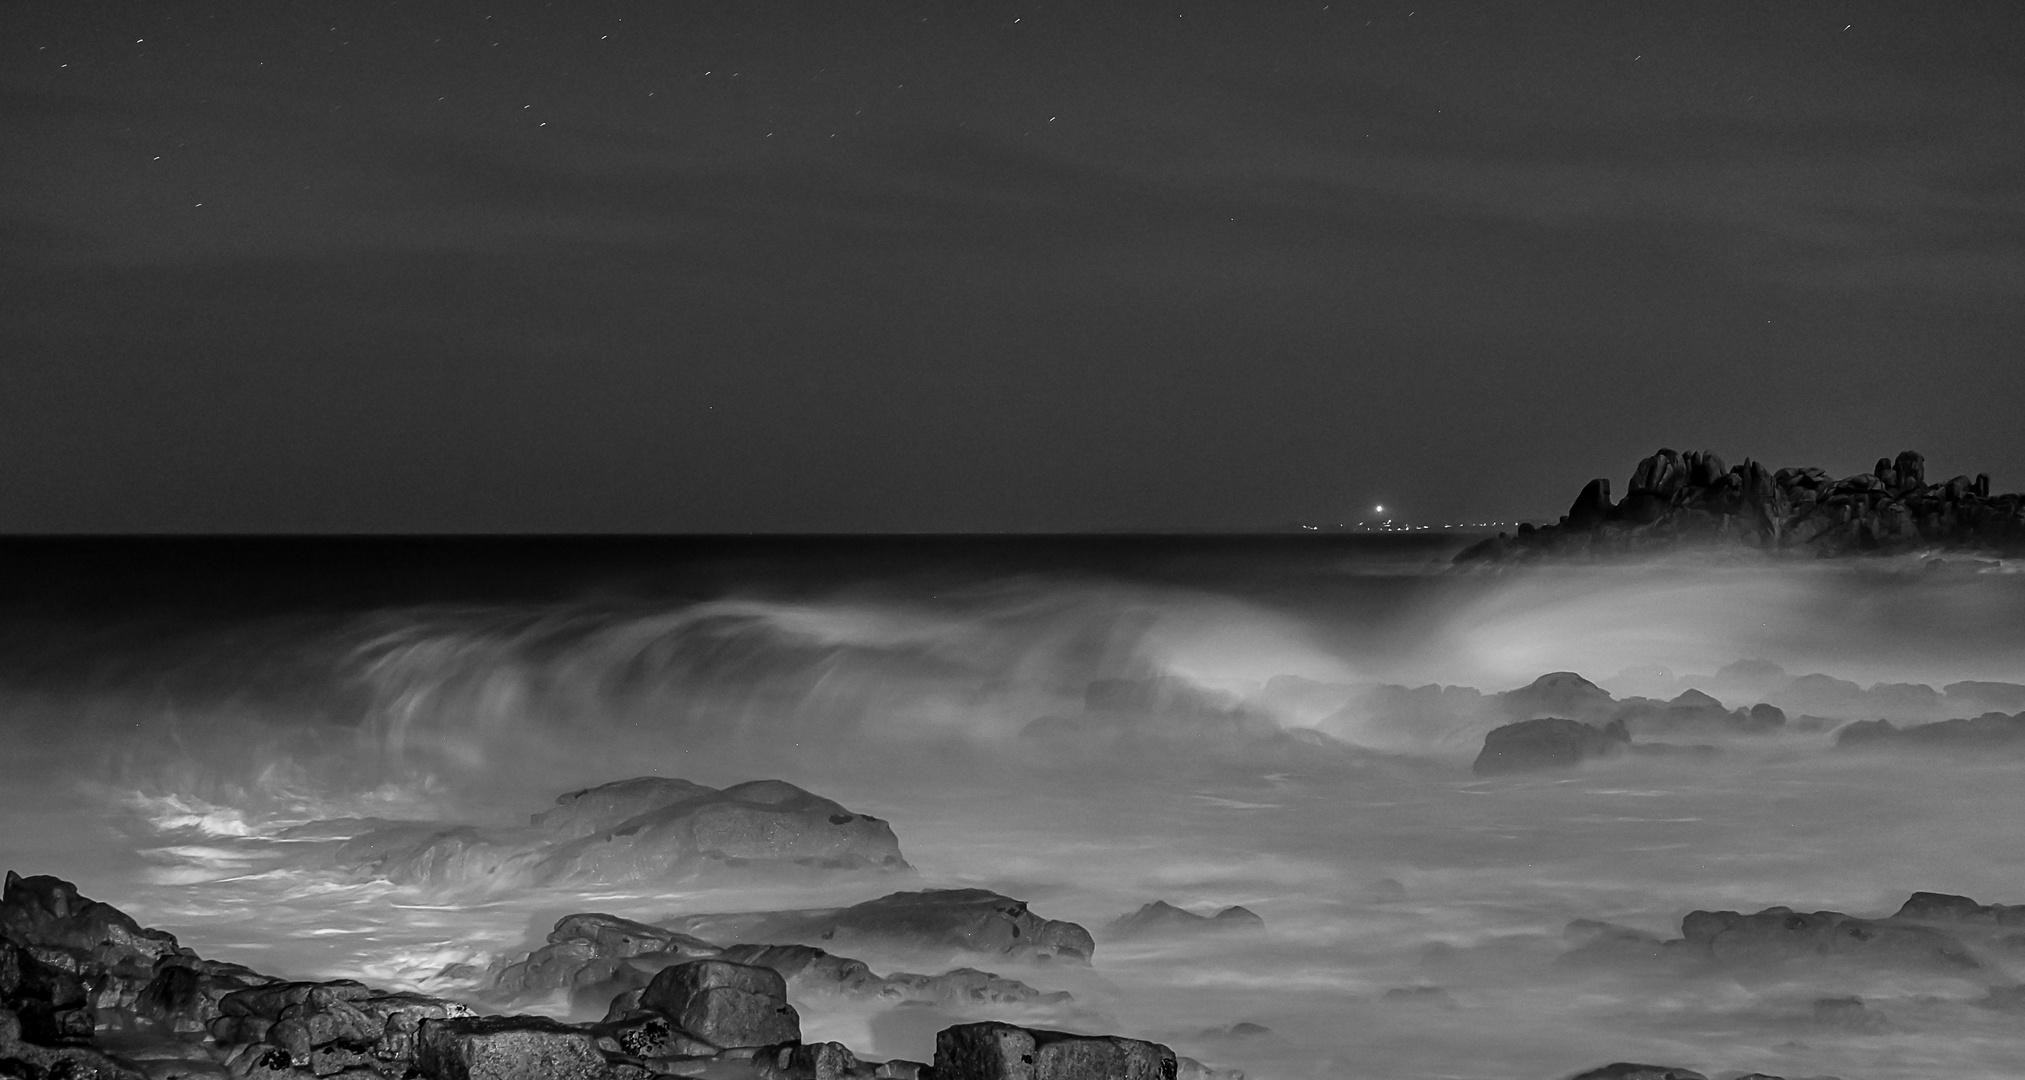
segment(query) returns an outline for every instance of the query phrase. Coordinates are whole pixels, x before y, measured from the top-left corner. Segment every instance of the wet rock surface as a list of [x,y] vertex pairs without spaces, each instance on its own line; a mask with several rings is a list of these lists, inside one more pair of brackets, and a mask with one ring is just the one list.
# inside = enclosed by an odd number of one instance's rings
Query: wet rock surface
[[[789,987],[827,982],[887,997],[1019,1003],[1065,1000],[988,972],[964,968],[938,975],[874,975],[864,964],[802,945],[717,947],[675,932],[593,912],[561,919],[550,945],[580,945],[601,959],[624,962],[652,956],[661,964],[643,986],[616,994],[603,1021],[577,1025],[540,1016],[482,1015],[466,1004],[413,993],[383,991],[354,980],[288,981],[199,956],[165,933],[141,927],[116,909],[81,898],[67,881],[11,876],[0,918],[0,1077],[16,1080],[640,1080],[657,1075],[704,1076],[744,1080],[925,1080],[934,1070],[921,1062],[865,1061],[840,1042],[804,1044]],[[1175,1075],[1171,1051],[1164,1058],[1137,1040],[1040,1032],[1032,1035],[1050,1076]],[[1242,1075],[1195,1065],[1202,1080],[1235,1080]],[[552,969],[521,964],[517,977]],[[667,961],[702,949],[711,957]],[[117,1052],[97,1044],[117,1035]]]
[[1663,447],[1637,464],[1622,502],[1611,502],[1608,480],[1591,480],[1558,523],[1537,527],[1526,525],[1473,545],[1456,556],[1457,564],[1498,564],[1551,558],[1594,557],[1714,546],[1813,556],[1898,553],[1937,548],[2006,552],[2025,550],[2025,494],[1992,494],[1987,474],[1928,483],[1923,456],[1910,450],[1878,462],[1871,472],[1836,479],[1813,467],[1769,469],[1749,459],[1732,467],[1712,451],[1680,453]]

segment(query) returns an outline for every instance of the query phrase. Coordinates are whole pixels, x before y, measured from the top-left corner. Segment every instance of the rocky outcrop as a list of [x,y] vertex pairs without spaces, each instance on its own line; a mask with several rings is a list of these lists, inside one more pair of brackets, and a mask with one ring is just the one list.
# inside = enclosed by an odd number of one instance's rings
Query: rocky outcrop
[[[602,1023],[570,1024],[539,1016],[478,1015],[466,1005],[413,994],[384,992],[352,980],[288,981],[203,958],[112,908],[83,898],[67,881],[12,876],[0,909],[0,1075],[17,1080],[144,1080],[191,1076],[239,1080],[647,1080],[656,1075],[709,1076],[727,1080],[922,1080],[932,1071],[920,1062],[865,1062],[839,1043],[804,1044],[788,991],[793,980],[775,967],[714,957],[663,965],[643,987],[619,995]],[[987,1036],[964,1025],[943,1031],[937,1046],[953,1049],[947,1068],[933,1070],[938,1080],[976,1076],[1097,1080],[1103,1078],[1242,1080],[1242,1074],[1177,1059],[1167,1048],[1133,1039],[982,1025],[998,1033]],[[704,946],[678,933],[605,915],[568,916],[558,924],[553,944],[581,943],[617,959],[675,955]],[[825,967],[823,950],[799,946],[746,946],[720,951],[808,970],[862,971],[855,960]],[[972,987],[980,1001],[998,977],[966,968],[943,976],[894,975],[884,981],[943,980]],[[122,1029],[121,1045],[142,1056],[147,1067],[91,1045],[101,1028]],[[130,992],[108,989],[151,956],[151,977]],[[25,1029],[20,1009],[43,1008],[42,1028]],[[86,1022],[52,1019],[67,1008]]]
[[1507,725],[1494,729],[1486,735],[1483,749],[1473,763],[1472,770],[1476,775],[1484,776],[1573,767],[1586,760],[1622,752],[1631,742],[1623,726],[1616,722],[1600,727],[1567,718],[1547,717]]
[[1031,912],[1025,902],[979,888],[899,892],[845,908],[695,915],[668,920],[664,926],[707,940],[841,945],[856,942],[926,954],[958,953],[1034,961],[1063,960],[1084,963],[1094,954],[1094,942],[1088,931],[1076,923],[1045,919]]
[[1809,555],[1892,553],[1937,548],[2007,551],[2025,550],[2025,494],[1992,495],[1987,474],[1928,483],[1923,456],[1910,450],[1877,462],[1872,472],[1836,479],[1815,467],[1770,469],[1749,459],[1732,467],[1712,451],[1680,453],[1664,447],[1636,465],[1622,502],[1611,503],[1608,480],[1591,480],[1558,523],[1537,527],[1528,524],[1473,545],[1456,556],[1457,563],[1499,563],[1547,557],[1576,557],[1664,551],[1686,546],[1712,544]]
[[1255,913],[1241,906],[1230,906],[1209,916],[1194,913],[1162,901],[1154,901],[1129,914],[1120,917],[1106,927],[1106,938],[1118,939],[1149,938],[1240,931],[1262,931],[1265,922]]
[[659,881],[738,871],[757,873],[841,871],[891,872],[909,869],[889,824],[779,780],[757,780],[718,791],[682,780],[646,776],[562,795],[556,809],[534,816],[524,829],[498,829],[418,823],[382,824],[351,835],[331,855],[336,864],[360,876],[427,886],[488,889],[548,884],[614,884]]

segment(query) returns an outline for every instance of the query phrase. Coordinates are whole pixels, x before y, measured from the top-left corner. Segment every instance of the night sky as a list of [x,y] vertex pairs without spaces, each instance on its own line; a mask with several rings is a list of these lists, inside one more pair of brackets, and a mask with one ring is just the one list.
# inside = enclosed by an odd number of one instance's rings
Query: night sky
[[1623,484],[1637,458],[1663,444],[1853,473],[1902,448],[1922,449],[1939,475],[1988,470],[2004,490],[2025,486],[2025,4],[2016,3],[982,3],[103,3],[17,0],[0,12],[0,530],[23,531],[800,531],[1228,529],[1364,519],[1374,502],[1431,523],[1559,513],[1591,475]]

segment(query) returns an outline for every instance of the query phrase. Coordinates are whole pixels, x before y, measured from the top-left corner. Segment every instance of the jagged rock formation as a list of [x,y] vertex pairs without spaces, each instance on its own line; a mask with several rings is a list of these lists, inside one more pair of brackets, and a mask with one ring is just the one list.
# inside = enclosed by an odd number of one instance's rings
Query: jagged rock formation
[[1554,556],[1590,556],[1657,551],[1693,544],[1720,543],[1769,551],[1821,555],[1904,552],[1935,547],[2005,551],[2025,550],[2025,494],[1992,495],[1988,474],[1927,483],[1923,456],[1910,450],[1877,462],[1872,472],[1838,479],[1815,467],[1769,469],[1748,459],[1732,468],[1712,451],[1680,453],[1664,447],[1637,464],[1622,502],[1612,502],[1608,479],[1591,480],[1558,523],[1541,527],[1521,525],[1516,534],[1500,533],[1457,554],[1456,563],[1496,563]]
[[[787,997],[790,980],[774,967],[706,957],[665,966],[642,988],[619,996],[602,1023],[570,1024],[539,1016],[479,1015],[463,1004],[413,994],[382,992],[354,981],[291,982],[199,957],[162,931],[147,929],[113,907],[86,899],[67,881],[9,874],[0,907],[0,1075],[15,1080],[146,1080],[174,1076],[262,1080],[647,1080],[659,1075],[708,1076],[726,1080],[924,1080],[932,1070],[922,1062],[864,1062],[842,1043],[802,1043],[798,1016]],[[1002,1023],[946,1028],[938,1037],[934,1080],[1002,1080],[1010,1075],[1053,1080],[1243,1080],[1239,1072],[1210,1069],[1159,1044],[1118,1037],[1031,1030]],[[606,951],[640,956],[688,949],[694,939],[608,916],[584,915],[565,918],[557,931]],[[149,1055],[147,1067],[91,1045],[98,1030],[121,1029],[123,1045]],[[819,960],[821,949],[789,950],[804,960]]]
[[1106,938],[1123,939],[1188,935],[1213,932],[1255,931],[1264,930],[1264,921],[1255,913],[1241,906],[1228,907],[1211,916],[1200,915],[1161,901],[1154,901],[1110,923],[1106,928]]
[[[546,884],[616,884],[735,872],[904,871],[910,869],[889,824],[779,780],[757,780],[716,791],[684,780],[644,777],[565,794],[556,809],[534,816],[527,828],[507,830],[419,823],[360,822],[331,856],[338,866],[361,876],[409,884],[456,888],[496,888]],[[328,831],[338,823],[320,823]]]

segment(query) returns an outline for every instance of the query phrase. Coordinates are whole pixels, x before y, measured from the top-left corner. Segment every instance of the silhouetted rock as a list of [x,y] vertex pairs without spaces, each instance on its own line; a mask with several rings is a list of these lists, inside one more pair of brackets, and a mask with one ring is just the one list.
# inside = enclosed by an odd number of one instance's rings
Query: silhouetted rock
[[1614,506],[1610,497],[1610,484],[1608,480],[1600,478],[1591,481],[1583,489],[1567,513],[1566,519],[1569,529],[1591,529],[1600,526],[1611,516]]
[[1817,468],[1783,468],[1773,471],[1749,459],[1732,468],[1710,450],[1682,454],[1665,447],[1636,465],[1623,504],[1609,505],[1607,483],[1592,480],[1559,523],[1492,537],[1458,553],[1457,563],[1498,563],[1546,557],[1594,557],[1710,544],[1810,555],[1894,553],[1937,548],[2025,551],[2025,494],[1990,495],[1986,477],[1959,476],[1939,485],[1927,483],[1923,456],[1910,450],[1878,462],[1871,472],[1835,480]]
[[[495,888],[554,883],[603,884],[662,880],[734,870],[761,872],[828,870],[908,870],[889,824],[779,780],[758,780],[715,791],[685,781],[648,777],[565,794],[558,808],[535,817],[529,827],[517,831],[408,822],[365,831],[346,840],[331,856],[339,865],[365,876],[409,884]],[[612,818],[631,809],[640,811],[613,823]]]
[[1211,916],[1200,915],[1161,901],[1154,901],[1112,922],[1106,929],[1107,937],[1122,939],[1213,932],[1264,930],[1264,921],[1258,915],[1240,906],[1228,907]]
[[1179,1065],[1174,1052],[1164,1045],[1114,1036],[1093,1036],[1024,1028],[996,1021],[953,1026],[937,1034],[934,1067],[935,1080],[1166,1080],[1175,1080]]
[[1090,933],[1075,923],[1044,919],[1032,913],[1024,902],[985,890],[957,889],[895,893],[846,908],[684,916],[663,924],[707,940],[754,941],[835,945],[863,942],[929,953],[955,952],[1038,960],[1059,958],[1086,962],[1095,950]]
[[1496,775],[1571,767],[1585,760],[1621,751],[1630,742],[1622,726],[1614,723],[1603,728],[1564,718],[1546,717],[1507,725],[1494,729],[1486,735],[1483,749],[1473,763],[1472,770],[1476,775]]

